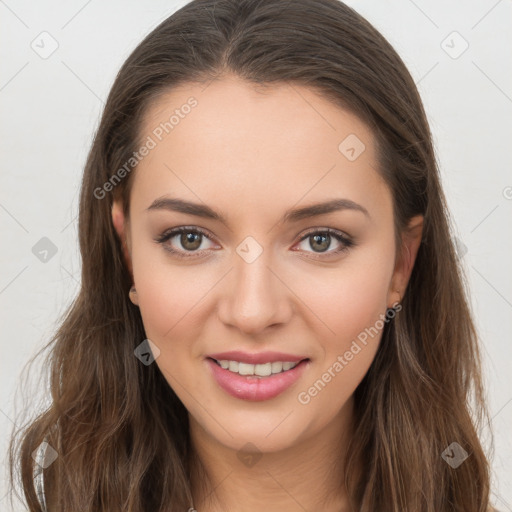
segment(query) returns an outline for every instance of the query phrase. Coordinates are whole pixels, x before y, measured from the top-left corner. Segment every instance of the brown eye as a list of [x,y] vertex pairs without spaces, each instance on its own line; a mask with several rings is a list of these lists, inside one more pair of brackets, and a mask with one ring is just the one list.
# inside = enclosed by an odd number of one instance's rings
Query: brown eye
[[[311,252],[321,257],[325,254],[325,256],[333,256],[348,250],[351,247],[355,245],[355,243],[349,236],[330,228],[322,229],[310,230],[301,240],[301,244],[307,245],[301,249],[307,252]],[[333,242],[333,238],[337,243],[339,247],[333,250],[329,250]]]
[[167,230],[154,240],[162,245],[165,250],[178,257],[191,257],[200,255],[212,246],[201,247],[204,241],[209,241],[211,245],[212,243],[208,234],[199,228],[193,228],[181,227]]
[[195,232],[183,232],[180,237],[180,242],[183,248],[193,251],[198,249],[200,247],[202,239],[202,234]]

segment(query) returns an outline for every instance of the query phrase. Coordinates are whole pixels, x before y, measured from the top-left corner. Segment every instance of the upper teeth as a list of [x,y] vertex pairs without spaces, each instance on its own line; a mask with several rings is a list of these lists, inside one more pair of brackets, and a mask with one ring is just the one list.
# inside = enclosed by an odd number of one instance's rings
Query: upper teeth
[[241,375],[254,375],[263,377],[289,370],[295,367],[299,362],[270,362],[262,364],[252,364],[235,361],[225,360],[220,360],[218,362],[222,368],[227,369],[232,372],[238,373]]

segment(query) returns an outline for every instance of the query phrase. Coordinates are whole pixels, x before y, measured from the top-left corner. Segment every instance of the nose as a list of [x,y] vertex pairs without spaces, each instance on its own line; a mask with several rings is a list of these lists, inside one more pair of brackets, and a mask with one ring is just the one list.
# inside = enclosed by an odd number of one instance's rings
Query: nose
[[233,268],[226,277],[226,282],[218,312],[220,318],[223,323],[237,328],[245,334],[258,334],[270,327],[275,327],[288,322],[293,313],[293,294],[288,287],[289,285],[283,277],[267,255],[267,250],[263,252],[256,260],[249,263],[235,254]]

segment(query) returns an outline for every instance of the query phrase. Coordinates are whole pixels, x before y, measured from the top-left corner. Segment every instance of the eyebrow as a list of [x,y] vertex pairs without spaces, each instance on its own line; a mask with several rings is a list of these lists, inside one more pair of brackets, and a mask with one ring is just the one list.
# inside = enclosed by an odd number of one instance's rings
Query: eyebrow
[[[282,222],[297,222],[303,219],[323,215],[337,211],[349,210],[361,212],[370,219],[369,211],[361,205],[349,199],[339,198],[295,209],[290,209],[286,211],[282,218]],[[220,213],[205,204],[194,203],[180,199],[167,197],[159,197],[147,209],[147,211],[160,210],[174,211],[219,221],[227,226],[228,224],[227,219]]]

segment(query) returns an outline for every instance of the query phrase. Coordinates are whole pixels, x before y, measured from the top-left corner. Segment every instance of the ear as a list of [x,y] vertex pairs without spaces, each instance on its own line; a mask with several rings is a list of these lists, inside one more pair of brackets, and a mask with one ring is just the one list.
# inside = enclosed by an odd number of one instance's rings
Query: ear
[[130,245],[128,223],[123,212],[123,206],[121,200],[114,200],[112,207],[112,221],[121,243],[124,257],[125,263],[133,279],[133,272],[130,253],[129,249]]
[[424,218],[421,214],[412,218],[409,222],[402,235],[402,245],[400,253],[397,256],[394,270],[388,295],[388,307],[392,307],[396,302],[400,302],[404,295],[413,269],[419,247],[421,242],[423,230],[423,222]]

